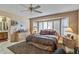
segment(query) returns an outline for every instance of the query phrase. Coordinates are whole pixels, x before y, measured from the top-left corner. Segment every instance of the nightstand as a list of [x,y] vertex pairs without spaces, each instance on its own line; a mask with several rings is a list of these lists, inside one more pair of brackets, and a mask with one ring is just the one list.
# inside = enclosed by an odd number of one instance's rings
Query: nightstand
[[63,48],[64,47],[63,42],[64,44],[63,39],[63,37],[59,37],[61,38],[59,39],[57,44],[57,48]]
[[64,48],[64,45],[62,43],[58,43],[57,46],[57,48]]

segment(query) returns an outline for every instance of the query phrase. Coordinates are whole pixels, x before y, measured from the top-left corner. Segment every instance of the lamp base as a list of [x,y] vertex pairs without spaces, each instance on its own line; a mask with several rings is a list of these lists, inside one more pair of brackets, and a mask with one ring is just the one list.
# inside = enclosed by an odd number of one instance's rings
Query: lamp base
[[67,37],[70,37],[71,35],[72,34],[67,34]]
[[71,39],[74,39],[74,36],[70,34],[67,34],[67,37]]

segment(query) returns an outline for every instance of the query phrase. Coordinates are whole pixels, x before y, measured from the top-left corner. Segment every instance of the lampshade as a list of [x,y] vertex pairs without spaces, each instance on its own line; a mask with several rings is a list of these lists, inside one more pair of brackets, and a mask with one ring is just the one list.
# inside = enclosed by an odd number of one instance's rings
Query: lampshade
[[73,32],[72,28],[68,27],[70,28],[66,28],[66,32]]

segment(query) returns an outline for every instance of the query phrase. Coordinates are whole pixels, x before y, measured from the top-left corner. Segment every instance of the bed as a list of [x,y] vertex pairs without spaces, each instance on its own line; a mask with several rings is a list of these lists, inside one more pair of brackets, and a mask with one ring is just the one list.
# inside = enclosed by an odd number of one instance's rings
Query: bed
[[[35,34],[29,35],[26,39],[26,41],[27,43],[32,45],[40,49],[52,52],[54,52],[57,48],[56,44],[57,46],[58,35],[54,35],[57,33],[55,32],[50,33],[52,34],[48,34],[51,32],[46,32],[46,30],[44,30],[39,33],[41,34]],[[44,32],[43,33],[43,31],[44,31]]]

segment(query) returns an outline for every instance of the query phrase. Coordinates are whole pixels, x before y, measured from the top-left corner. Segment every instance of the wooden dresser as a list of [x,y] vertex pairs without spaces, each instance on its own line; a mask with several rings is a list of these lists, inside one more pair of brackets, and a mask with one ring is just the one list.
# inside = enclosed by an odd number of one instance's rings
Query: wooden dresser
[[19,38],[18,36],[18,32],[15,32],[11,34],[11,42],[18,42]]
[[0,40],[7,40],[8,38],[8,32],[0,32]]

